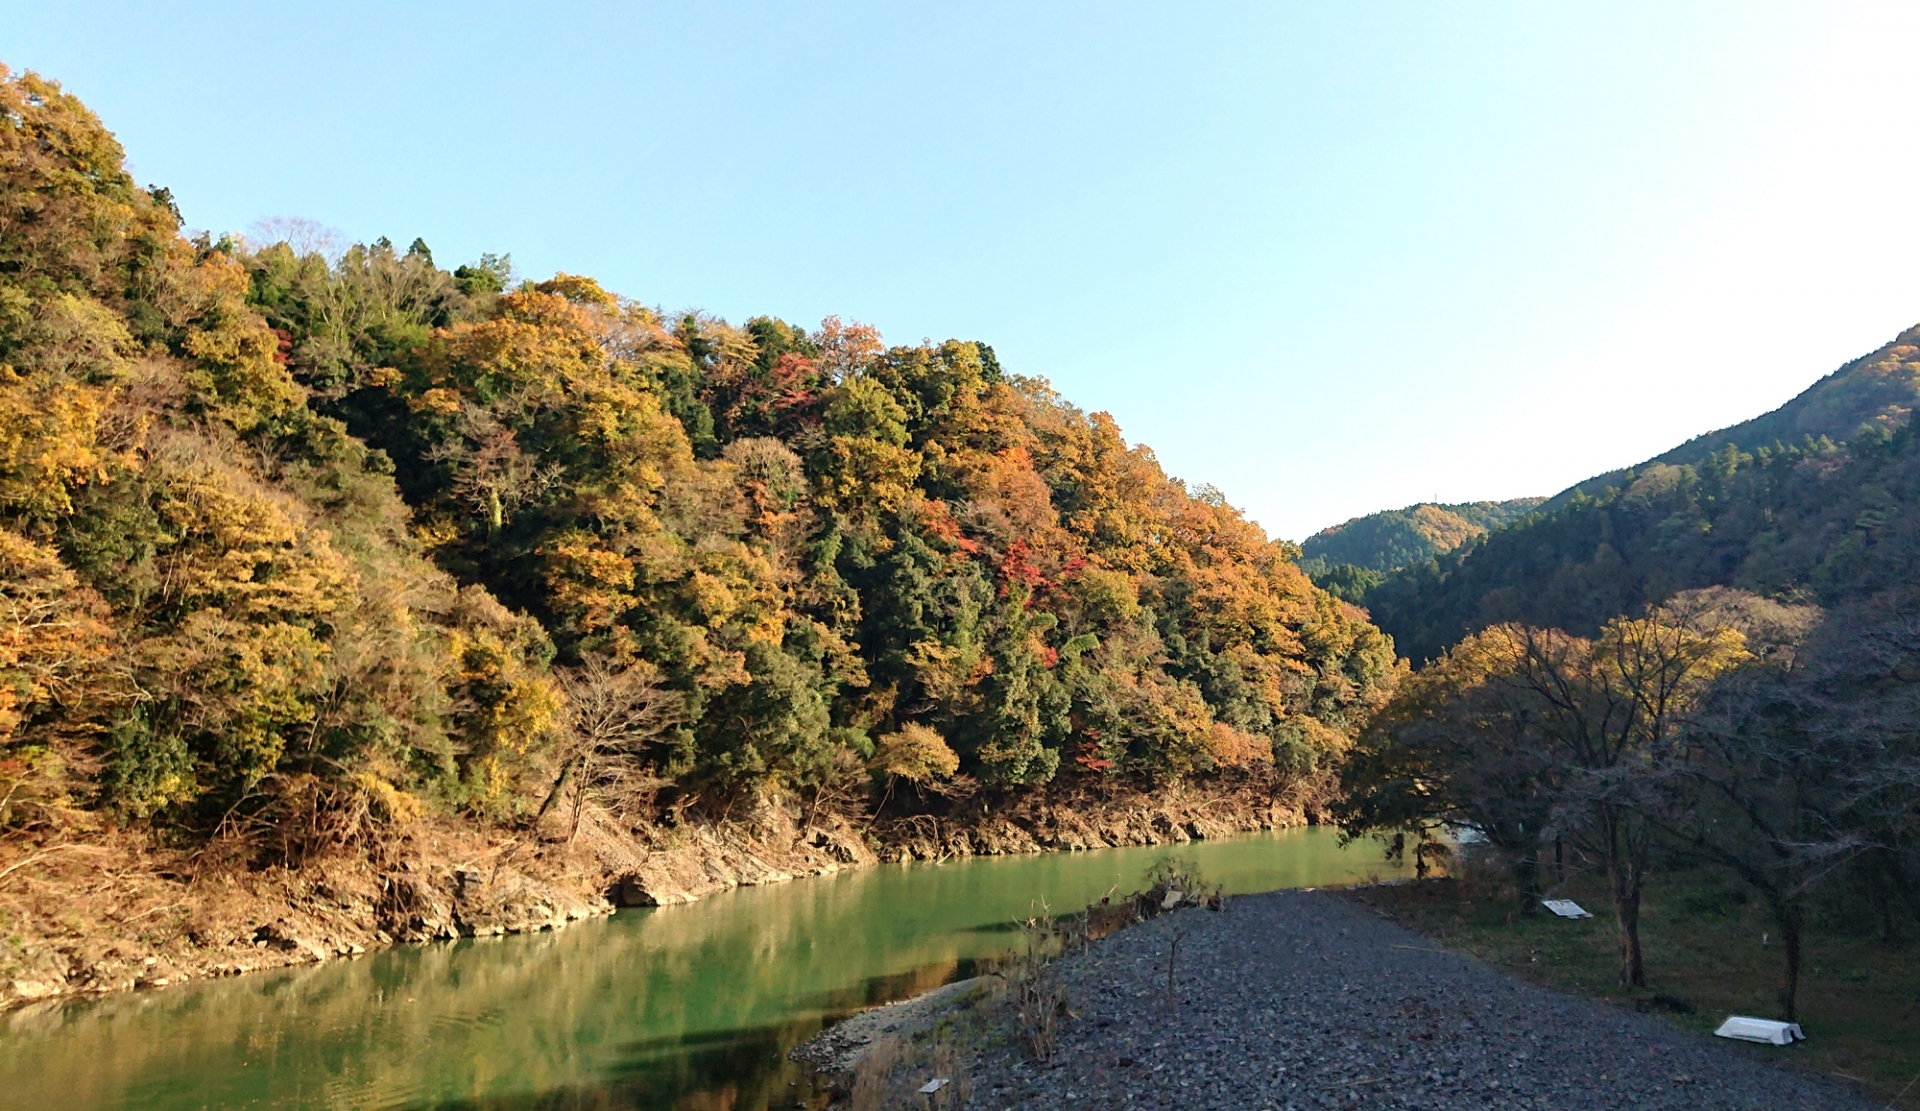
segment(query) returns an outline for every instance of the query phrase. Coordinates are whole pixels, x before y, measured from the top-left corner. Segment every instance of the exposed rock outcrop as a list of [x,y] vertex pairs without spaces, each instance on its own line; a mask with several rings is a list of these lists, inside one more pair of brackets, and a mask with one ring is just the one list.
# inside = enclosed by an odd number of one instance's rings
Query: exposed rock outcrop
[[75,994],[162,987],[200,978],[357,956],[381,946],[548,930],[623,908],[688,903],[736,887],[775,883],[888,860],[928,860],[1182,842],[1303,824],[1310,815],[1253,783],[1231,788],[1170,787],[1159,791],[1037,792],[1001,810],[977,804],[954,814],[891,817],[862,829],[844,817],[806,815],[798,806],[765,803],[740,820],[621,829],[589,824],[576,835],[424,824],[365,857],[347,854],[264,871],[209,864],[205,857],[156,847],[130,834],[104,834],[91,844],[12,846],[0,852],[0,870],[15,868],[0,901],[0,1007]]

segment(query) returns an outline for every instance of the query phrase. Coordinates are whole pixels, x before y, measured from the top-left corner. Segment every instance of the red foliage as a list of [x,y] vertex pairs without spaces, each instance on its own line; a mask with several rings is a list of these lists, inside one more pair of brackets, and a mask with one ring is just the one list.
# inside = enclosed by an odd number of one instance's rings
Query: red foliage
[[1022,585],[1037,593],[1052,585],[1031,558],[1032,550],[1025,540],[1012,542],[1001,558],[997,570],[1002,583],[1001,592],[1003,597],[1013,585]]
[[1089,739],[1076,746],[1074,763],[1087,773],[1107,773],[1117,767],[1116,762],[1104,756],[1095,740]]
[[924,536],[942,543],[950,549],[969,554],[976,554],[980,549],[979,543],[966,537],[944,502],[930,499],[923,504],[918,523]]
[[818,380],[818,369],[813,361],[796,353],[789,352],[780,356],[769,372],[765,391],[774,395],[771,402],[774,410],[785,411],[809,406],[816,398],[815,386]]

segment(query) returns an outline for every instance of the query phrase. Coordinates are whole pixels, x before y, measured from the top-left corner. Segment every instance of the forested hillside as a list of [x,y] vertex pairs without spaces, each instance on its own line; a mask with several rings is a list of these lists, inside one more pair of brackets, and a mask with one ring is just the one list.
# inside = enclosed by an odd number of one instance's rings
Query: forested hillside
[[[1489,624],[1512,620],[1590,634],[1615,615],[1638,612],[1676,592],[1714,585],[1732,586],[1790,600],[1832,605],[1916,581],[1915,547],[1920,487],[1914,433],[1888,410],[1845,443],[1813,438],[1747,451],[1730,444],[1684,465],[1657,462],[1626,471],[1597,498],[1575,493],[1563,505],[1370,586],[1363,599],[1374,618],[1415,662],[1432,658],[1462,637]],[[1917,349],[1897,344],[1874,366],[1902,365]]]
[[[1920,396],[1920,329],[1916,326],[1879,349],[1843,365],[1777,409],[1739,424],[1697,436],[1631,470],[1642,471],[1654,464],[1689,465],[1730,444],[1748,453],[1779,444],[1799,444],[1808,439],[1845,442],[1867,429],[1888,433],[1908,423]],[[1596,498],[1627,481],[1627,469],[1590,478],[1555,496],[1541,508],[1555,510],[1580,494]]]
[[1763,910],[1782,951],[1777,1015],[1795,1018],[1806,934],[1855,937],[1870,923],[1882,944],[1896,945],[1920,914],[1920,759],[1914,731],[1920,637],[1920,436],[1909,419],[1920,352],[1911,331],[1769,415],[1727,431],[1728,443],[1692,442],[1655,461],[1582,486],[1514,524],[1364,586],[1364,604],[1420,669],[1401,685],[1346,765],[1338,816],[1350,833],[1376,833],[1396,851],[1445,857],[1441,830],[1471,829],[1510,871],[1524,910],[1569,876],[1603,872],[1620,942],[1619,981],[1636,989],[1656,984],[1640,945],[1642,890],[1655,871],[1691,874],[1693,885],[1725,884]]
[[258,851],[290,855],[355,844],[426,815],[524,824],[562,803],[642,823],[663,812],[724,814],[740,798],[784,795],[836,806],[935,806],[972,793],[986,803],[1055,779],[1156,783],[1262,767],[1320,784],[1396,677],[1393,645],[1356,609],[1309,584],[1288,544],[1271,541],[1217,496],[1195,496],[1103,414],[1087,415],[971,340],[889,348],[870,327],[664,313],[573,275],[517,282],[503,257],[442,269],[424,244],[356,246],[336,258],[232,238],[184,238],[168,191],[134,184],[112,134],[58,86],[29,74],[0,81],[0,678],[0,831],[37,837],[131,824],[184,837],[253,830]]
[[1541,498],[1525,498],[1499,502],[1486,501],[1454,504],[1419,503],[1399,510],[1383,511],[1350,520],[1317,533],[1302,543],[1302,565],[1332,567],[1345,564],[1372,571],[1389,571],[1421,562],[1457,548],[1468,539],[1518,520],[1545,500]]
[[1359,601],[1392,571],[1420,564],[1457,548],[1466,541],[1524,517],[1545,499],[1524,498],[1500,502],[1476,502],[1447,505],[1421,503],[1398,510],[1384,511],[1357,518],[1319,532],[1303,543],[1300,566],[1316,584],[1343,599]]

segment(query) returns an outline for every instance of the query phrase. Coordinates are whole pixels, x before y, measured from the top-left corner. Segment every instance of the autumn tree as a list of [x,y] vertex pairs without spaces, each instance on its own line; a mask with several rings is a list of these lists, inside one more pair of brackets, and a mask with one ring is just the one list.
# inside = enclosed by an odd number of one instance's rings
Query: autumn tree
[[903,779],[916,785],[930,783],[952,776],[959,769],[959,758],[938,733],[925,725],[910,722],[878,740],[873,762],[876,771],[889,778]]
[[1469,638],[1406,683],[1382,716],[1345,775],[1352,795],[1338,810],[1348,834],[1409,832],[1427,842],[1443,824],[1475,830],[1517,860],[1523,896],[1533,898],[1532,853],[1557,840],[1606,870],[1621,942],[1619,975],[1623,984],[1645,984],[1638,914],[1655,836],[1668,799],[1660,788],[1677,760],[1676,735],[1716,678],[1747,658],[1743,635],[1727,625],[1708,626],[1684,609],[1668,608],[1641,618],[1617,618],[1590,641],[1557,630],[1498,625]]
[[0,533],[13,566],[0,627],[0,767],[12,816],[94,804],[123,820],[216,831],[302,854],[389,836],[434,801],[476,819],[521,822],[559,803],[635,814],[652,791],[721,809],[756,794],[860,805],[874,754],[928,729],[951,753],[913,805],[953,806],[954,784],[981,784],[983,807],[1062,778],[1155,784],[1218,774],[1264,779],[1305,807],[1325,800],[1353,738],[1399,678],[1392,645],[1360,612],[1310,584],[1291,545],[1271,540],[1213,489],[1174,480],[1107,415],[1081,413],[1040,380],[1009,374],[988,346],[964,339],[889,347],[870,325],[661,312],[573,273],[520,282],[503,255],[444,270],[423,240],[352,243],[297,220],[263,224],[248,238],[182,238],[171,194],[133,183],[117,142],[79,102],[33,74],[0,81]]
[[1732,872],[1757,892],[1773,920],[1782,955],[1781,1014],[1794,1019],[1810,902],[1816,891],[1843,881],[1853,867],[1864,880],[1884,935],[1892,934],[1893,902],[1912,891],[1910,876],[1920,815],[1912,725],[1920,705],[1920,677],[1912,666],[1920,647],[1914,598],[1904,592],[1877,596],[1825,615],[1813,607],[1786,605],[1732,591],[1713,591],[1707,617],[1740,628],[1757,650],[1747,664],[1724,678],[1689,721],[1683,770],[1684,805],[1672,809],[1672,830],[1698,851]]

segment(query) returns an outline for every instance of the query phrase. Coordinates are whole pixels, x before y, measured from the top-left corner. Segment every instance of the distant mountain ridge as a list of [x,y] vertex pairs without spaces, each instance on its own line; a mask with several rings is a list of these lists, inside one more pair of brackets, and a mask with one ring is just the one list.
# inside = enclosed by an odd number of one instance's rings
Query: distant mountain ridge
[[1688,465],[1731,443],[1746,452],[1779,444],[1803,446],[1806,440],[1848,441],[1869,426],[1889,433],[1907,423],[1920,396],[1920,325],[1915,325],[1884,346],[1841,366],[1774,410],[1732,426],[1697,436],[1635,467],[1618,469],[1586,480],[1554,496],[1539,507],[1545,512],[1555,511],[1581,493],[1597,498],[1608,487],[1621,488],[1628,474],[1656,464]]
[[1453,550],[1389,574],[1333,574],[1329,588],[1367,607],[1376,624],[1394,637],[1396,649],[1417,663],[1436,657],[1464,636],[1493,623],[1513,620],[1588,636],[1614,615],[1636,612],[1681,590],[1720,585],[1829,606],[1920,583],[1920,437],[1910,421],[1920,397],[1920,326],[1866,356],[1855,359],[1766,415],[1692,439],[1645,463],[1590,479],[1545,502],[1509,527],[1470,538]]
[[1546,500],[1540,496],[1502,501],[1483,501],[1449,504],[1425,502],[1355,518],[1316,533],[1302,544],[1303,562],[1327,569],[1345,565],[1371,571],[1387,572],[1420,563],[1453,550],[1474,537],[1517,521]]

